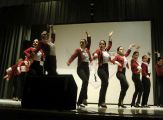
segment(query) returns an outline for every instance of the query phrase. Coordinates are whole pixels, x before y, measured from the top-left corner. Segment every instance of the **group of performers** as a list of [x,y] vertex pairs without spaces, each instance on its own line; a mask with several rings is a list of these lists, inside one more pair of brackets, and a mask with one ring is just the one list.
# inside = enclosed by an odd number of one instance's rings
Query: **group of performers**
[[[89,64],[93,64],[93,60],[98,60],[98,66],[97,73],[101,81],[101,87],[99,92],[98,107],[103,108],[107,108],[105,100],[107,90],[109,82],[109,68],[108,61],[118,66],[117,69],[116,76],[120,83],[121,88],[118,101],[118,107],[127,108],[123,103],[127,91],[129,86],[125,73],[126,73],[126,68],[129,68],[129,64],[131,66],[132,78],[135,88],[131,102],[131,107],[149,107],[148,102],[149,93],[150,93],[151,80],[149,68],[150,56],[148,55],[142,55],[142,63],[138,63],[139,53],[139,46],[135,44],[130,44],[127,51],[124,50],[123,46],[119,46],[117,49],[117,52],[113,59],[110,57],[109,51],[112,46],[112,38],[113,32],[111,32],[107,35],[109,36],[108,45],[105,40],[99,40],[99,47],[92,53],[90,53],[91,41],[91,36],[86,31],[86,39],[80,39],[80,47],[76,48],[74,52],[70,57],[67,62],[68,67],[76,58],[78,58],[77,71],[78,76],[82,80],[82,84],[79,96],[77,102],[78,108],[87,106],[88,95],[87,95],[89,79],[90,75]],[[25,79],[26,75],[57,75],[57,71],[55,43],[55,31],[52,25],[49,25],[49,31],[43,31],[41,34],[41,40],[35,39],[33,43],[32,47],[27,48],[24,52],[26,58],[20,60],[14,65],[10,67],[6,70],[6,74],[3,79],[9,80],[14,76],[21,79]],[[163,58],[159,57],[156,66],[156,70],[158,77],[160,86],[161,86],[159,90],[163,90]],[[22,98],[22,94],[24,83],[18,84],[21,86],[17,91],[22,92],[17,96],[20,100]],[[133,48],[135,48],[132,57],[130,64],[128,62],[127,58],[130,54]],[[159,92],[160,100],[160,106],[163,105],[163,96],[161,92]],[[17,80],[20,81],[22,80]]]
[[14,80],[14,95],[13,99],[17,100],[21,100],[22,99],[24,84],[27,75],[32,76],[40,76],[45,74],[48,75],[57,75],[57,70],[56,72],[57,67],[56,62],[55,40],[55,31],[52,25],[49,25],[48,28],[48,33],[47,31],[43,31],[41,34],[41,40],[35,39],[33,41],[32,46],[24,50],[24,54],[25,58],[23,59],[21,58],[17,63],[10,67],[6,69],[6,73],[5,74],[4,79],[9,80],[15,77],[16,77]]
[[[93,51],[92,58],[91,55],[90,51],[91,41],[91,37],[86,31],[87,39],[81,39],[80,42],[80,47],[76,49],[72,55],[67,62],[68,67],[71,64],[75,58],[78,58],[77,73],[81,80],[82,80],[82,84],[79,96],[77,103],[78,108],[87,106],[87,101],[88,97],[87,95],[87,91],[89,80],[90,72],[89,67],[89,63],[92,64],[93,60],[98,60],[98,68],[97,73],[101,81],[101,87],[99,92],[98,107],[101,108],[107,108],[107,106],[105,102],[105,98],[109,82],[109,67],[108,62],[110,62],[117,65],[117,71],[116,76],[120,83],[121,90],[120,91],[118,102],[118,107],[126,108],[126,107],[123,103],[127,91],[129,87],[129,85],[125,74],[126,72],[126,68],[129,68],[129,66],[127,58],[131,52],[132,48],[135,48],[135,51],[133,53],[132,58],[130,63],[131,67],[132,74],[132,78],[135,88],[131,102],[131,107],[149,107],[148,102],[149,92],[150,94],[151,81],[149,67],[150,58],[150,54],[142,56],[142,63],[138,62],[139,53],[139,49],[140,47],[138,45],[134,44],[129,45],[129,47],[127,51],[126,52],[122,46],[117,47],[117,52],[113,59],[112,60],[109,51],[112,46],[112,36],[113,32],[110,32],[108,36],[109,36],[108,45],[105,40],[100,40],[99,44],[99,48],[97,48],[94,53]],[[159,67],[156,68],[160,70],[157,70],[161,76],[160,80],[162,83],[163,69],[163,62],[161,62],[159,62]],[[163,101],[161,96],[162,96],[160,91],[160,106],[162,105]],[[162,91],[163,85],[160,84]],[[159,58],[163,61],[163,58]]]

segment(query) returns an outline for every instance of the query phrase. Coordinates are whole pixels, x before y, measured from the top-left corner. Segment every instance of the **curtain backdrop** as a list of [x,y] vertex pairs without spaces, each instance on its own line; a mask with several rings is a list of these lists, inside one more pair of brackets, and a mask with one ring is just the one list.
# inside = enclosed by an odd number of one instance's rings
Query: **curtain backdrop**
[[0,61],[1,65],[0,66],[0,97],[3,98],[8,98],[12,96],[13,86],[12,88],[13,80],[8,80],[10,81],[3,80],[3,76],[5,75],[5,70],[9,67],[15,64],[18,59],[23,57],[22,49],[23,50],[24,48],[22,47],[26,47],[23,44],[30,39],[30,27],[28,27],[20,25],[13,25],[11,26],[4,26],[0,28],[0,49],[1,47],[0,54],[1,58]]

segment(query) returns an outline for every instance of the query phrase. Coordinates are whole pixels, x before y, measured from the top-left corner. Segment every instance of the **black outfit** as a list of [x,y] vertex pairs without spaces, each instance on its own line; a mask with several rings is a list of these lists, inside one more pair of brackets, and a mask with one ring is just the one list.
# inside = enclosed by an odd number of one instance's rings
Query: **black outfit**
[[143,106],[147,105],[148,99],[149,96],[151,83],[149,79],[144,76],[142,76],[142,82],[144,90],[142,98],[142,106]]
[[57,64],[56,57],[57,56],[47,55],[45,60],[44,67],[45,71],[49,72],[48,73],[48,75],[57,75],[57,70],[56,72],[57,68],[57,66],[56,62]]
[[82,82],[82,84],[79,96],[77,104],[79,105],[83,103],[84,102],[82,101],[87,99],[87,90],[90,73],[89,68],[89,63],[87,62],[83,62],[79,64],[77,68],[77,73],[80,78],[81,78]]
[[26,72],[22,72],[19,76],[15,77],[14,76],[14,81],[13,82],[14,88],[13,97],[18,98],[18,100],[21,100],[23,95],[24,86],[26,78],[27,73]]
[[51,75],[49,76],[53,75],[57,75],[58,74],[56,70],[57,70],[57,63],[56,56],[50,55],[50,46],[47,44],[42,43],[41,46],[41,47],[45,53],[46,57],[45,56],[44,69],[44,75],[46,70],[48,73],[48,75]]
[[34,60],[30,67],[29,75],[30,73],[30,75],[39,76],[43,75],[43,66],[40,65],[40,61],[36,61]]
[[98,105],[100,105],[104,103],[105,103],[105,98],[108,86],[109,73],[108,68],[108,63],[106,63],[102,64],[102,65],[98,67],[98,72],[97,70],[98,74],[98,75],[101,80],[101,87],[99,97]]
[[122,72],[120,71],[117,72],[116,75],[119,81],[120,81],[121,89],[120,93],[118,106],[122,106],[123,105],[123,101],[127,91],[129,87],[129,85],[126,78],[125,74],[126,70],[126,68],[123,68]]
[[[140,78],[140,74],[134,74],[133,72],[132,77],[132,79],[134,83],[135,87],[135,92],[134,92],[131,104],[131,108],[132,106],[139,107],[140,102],[143,90],[143,86],[141,81]],[[137,97],[137,102],[136,99]],[[136,100],[136,104],[135,103]]]
[[157,76],[158,86],[158,102],[159,106],[163,107],[163,76]]
[[18,91],[19,99],[22,99],[24,89],[24,85],[26,80],[27,73],[26,72],[22,72],[19,77],[18,80],[20,84],[19,89],[18,87]]

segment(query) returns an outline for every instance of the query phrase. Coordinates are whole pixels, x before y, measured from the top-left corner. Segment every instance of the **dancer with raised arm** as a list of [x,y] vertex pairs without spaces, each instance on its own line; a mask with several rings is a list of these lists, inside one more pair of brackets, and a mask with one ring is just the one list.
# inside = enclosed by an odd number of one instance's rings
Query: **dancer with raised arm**
[[132,56],[131,63],[132,79],[134,83],[135,89],[135,93],[134,91],[131,104],[131,108],[132,106],[137,107],[141,107],[140,102],[142,96],[143,88],[142,82],[140,76],[142,71],[141,66],[141,65],[138,60],[139,56],[139,50],[138,52],[139,46],[137,46],[137,50],[135,51],[134,52]]
[[108,45],[106,45],[106,41],[104,40],[100,40],[99,45],[99,49],[96,50],[93,54],[93,59],[98,59],[98,68],[97,72],[99,77],[101,80],[101,88],[99,94],[98,107],[101,108],[99,107],[103,108],[107,108],[107,106],[105,102],[105,99],[108,86],[109,73],[108,68],[108,62],[110,61],[110,57],[109,53],[108,53],[112,46],[112,36],[113,32],[110,32],[109,34],[109,38]]
[[150,91],[151,83],[150,81],[151,77],[150,79],[150,74],[151,74],[149,70],[150,57],[150,53],[147,54],[149,55],[143,55],[142,58],[142,62],[141,66],[142,70],[142,82],[144,90],[143,92],[142,99],[142,104],[141,102],[142,107],[146,107],[149,108],[149,105],[147,105]]
[[53,76],[58,74],[57,71],[57,67],[56,52],[55,37],[56,36],[55,32],[54,27],[53,25],[48,25],[49,32],[45,31],[44,30],[41,34],[41,47],[44,51],[46,55],[44,67],[45,67],[45,74],[50,75],[50,76],[53,75]]
[[88,99],[87,92],[88,84],[90,73],[89,67],[89,63],[92,62],[91,54],[90,53],[91,37],[86,31],[87,39],[88,40],[84,39],[81,39],[80,42],[80,48],[77,48],[67,62],[68,67],[71,64],[75,58],[78,58],[78,60],[77,73],[81,80],[82,80],[82,84],[79,96],[77,103],[78,108],[83,107],[85,107],[87,104],[87,97]]
[[134,45],[136,44],[131,44],[128,49],[126,53],[124,49],[122,46],[119,46],[117,49],[117,54],[113,60],[112,59],[113,63],[117,63],[118,65],[117,71],[116,75],[119,81],[120,81],[121,89],[118,102],[118,107],[126,108],[126,107],[123,103],[125,96],[129,86],[128,81],[127,81],[125,73],[126,73],[126,68],[130,68],[129,67],[128,63],[127,58],[129,55],[131,51],[131,48],[136,46]]

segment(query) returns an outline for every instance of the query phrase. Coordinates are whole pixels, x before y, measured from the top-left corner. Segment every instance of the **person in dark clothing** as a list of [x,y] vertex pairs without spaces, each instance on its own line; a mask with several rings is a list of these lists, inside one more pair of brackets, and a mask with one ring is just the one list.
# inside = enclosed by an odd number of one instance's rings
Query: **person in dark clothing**
[[41,33],[41,47],[45,53],[46,57],[45,59],[44,68],[45,74],[51,76],[51,75],[53,76],[58,75],[57,70],[57,65],[56,52],[55,37],[55,32],[54,27],[53,25],[49,25],[48,28],[49,30],[48,31],[50,32],[44,31]]
[[161,107],[163,107],[163,59],[161,56],[160,58],[160,53],[159,52],[155,53],[157,54],[157,59],[156,57],[157,61],[155,65],[156,74],[156,78],[158,85],[158,105]]
[[91,55],[89,50],[90,50],[91,41],[91,37],[86,31],[87,36],[87,40],[85,39],[81,39],[80,42],[80,48],[77,48],[67,62],[68,67],[71,64],[75,58],[78,58],[78,62],[77,71],[78,76],[81,78],[82,82],[82,84],[79,96],[77,103],[78,108],[83,107],[85,107],[87,104],[87,97],[88,99],[87,92],[88,85],[90,73],[89,67],[89,63],[93,62],[92,61]]
[[150,57],[146,56],[148,55],[143,55],[142,58],[142,62],[141,66],[142,70],[142,81],[144,92],[143,90],[142,99],[142,104],[141,102],[142,107],[147,107],[148,109],[149,105],[147,105],[148,100],[150,91],[151,83],[150,73],[149,69]]
[[106,46],[106,41],[104,40],[100,40],[99,45],[99,49],[96,50],[93,54],[93,59],[98,59],[98,68],[97,72],[99,77],[101,80],[101,88],[99,94],[99,98],[98,105],[99,109],[100,107],[103,108],[107,108],[105,101],[106,92],[107,92],[109,75],[108,67],[108,63],[110,60],[111,59],[109,53],[108,53],[112,46],[112,41],[111,37],[113,33],[112,31],[110,34],[109,32],[109,39],[107,48]]
[[128,81],[127,81],[125,73],[126,73],[126,68],[130,68],[129,67],[127,59],[127,55],[128,57],[131,51],[131,48],[136,46],[134,45],[136,44],[131,44],[128,49],[126,53],[124,49],[122,46],[119,46],[117,49],[117,54],[113,60],[112,59],[113,63],[118,63],[118,67],[116,75],[119,81],[120,81],[121,89],[118,102],[118,107],[126,108],[126,107],[123,103],[123,101],[126,95],[126,93],[129,87]]
[[141,96],[142,98],[143,87],[140,77],[142,69],[141,68],[141,64],[138,62],[139,52],[138,50],[134,52],[132,56],[131,63],[132,78],[133,82],[134,82],[135,90],[135,91],[132,98],[131,107],[133,106],[136,107],[141,107],[140,104]]

